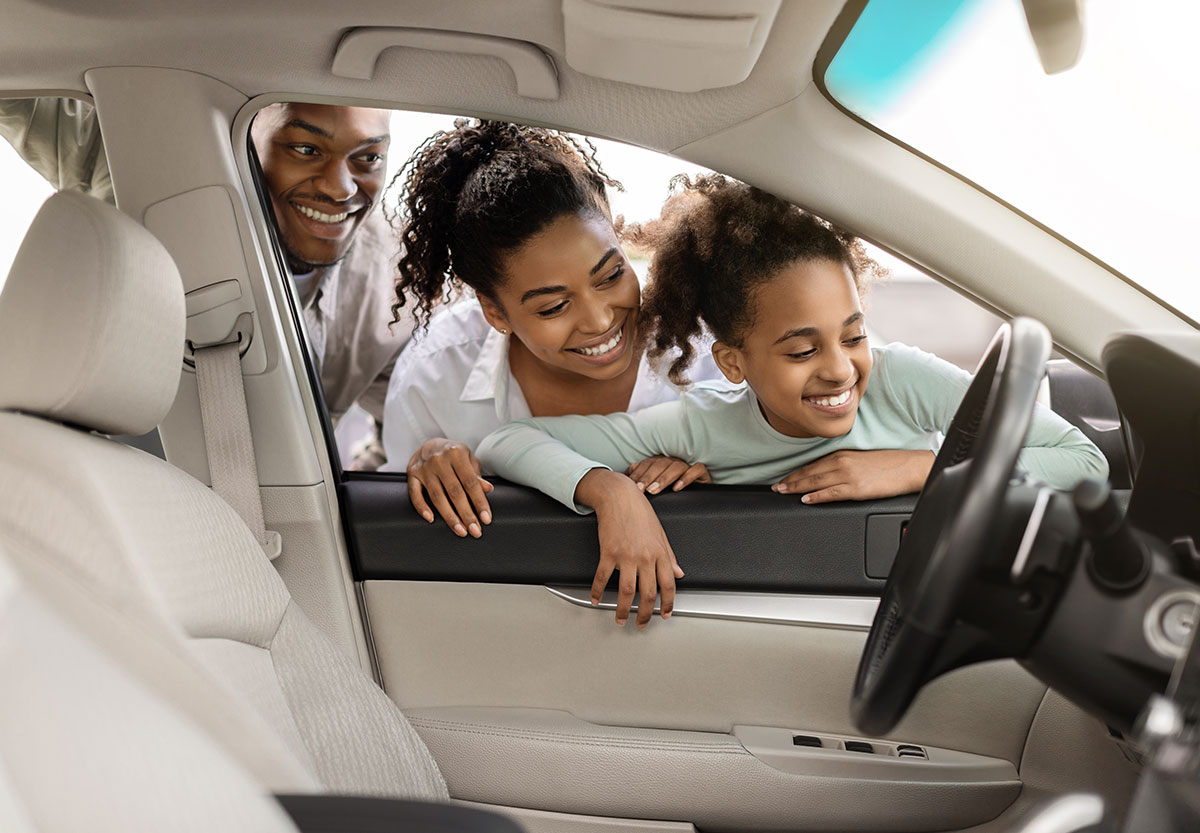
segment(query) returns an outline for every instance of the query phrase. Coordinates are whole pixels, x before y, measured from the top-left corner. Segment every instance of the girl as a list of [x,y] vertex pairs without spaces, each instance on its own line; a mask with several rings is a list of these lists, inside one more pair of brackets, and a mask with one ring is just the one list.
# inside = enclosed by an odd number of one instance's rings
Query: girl
[[[676,399],[678,390],[646,366],[637,334],[640,305],[639,282],[621,247],[610,216],[605,187],[621,187],[606,175],[592,153],[563,133],[502,122],[460,120],[454,130],[433,135],[396,176],[406,188],[406,222],[393,313],[397,319],[408,298],[416,302],[416,318],[429,329],[400,355],[389,383],[384,412],[384,447],[392,469],[407,464],[410,501],[428,522],[436,511],[458,535],[479,537],[492,514],[485,494],[491,490],[472,451],[484,436],[510,420],[525,417],[619,412]],[[703,477],[704,471],[677,460],[647,460],[633,473],[646,483]],[[452,290],[466,286],[475,296],[451,307],[429,322],[431,310]],[[699,377],[716,378],[720,374],[710,358]]]
[[[711,352],[729,384],[698,384],[676,401],[633,414],[524,420],[498,429],[479,446],[479,458],[502,477],[536,487],[578,511],[596,510],[602,555],[591,593],[596,604],[614,568],[621,572],[618,624],[626,621],[636,585],[642,587],[637,626],[648,623],[657,586],[662,592],[662,617],[669,618],[674,597],[673,553],[648,501],[632,480],[615,473],[641,457],[659,454],[704,462],[716,483],[771,484],[776,493],[801,493],[803,503],[878,498],[919,491],[932,468],[934,435],[947,429],[970,380],[968,373],[923,351],[898,344],[870,348],[860,299],[865,275],[878,268],[864,253],[861,243],[800,209],[739,182],[715,175],[686,180],[667,203],[660,219],[634,235],[653,249],[652,286],[644,306],[655,361],[678,349],[669,374],[678,382],[694,355],[691,339],[705,323],[717,338]],[[1083,434],[1046,408],[1037,408],[1020,464],[1035,477],[1057,488],[1070,488],[1083,477],[1107,477],[1106,459]]]

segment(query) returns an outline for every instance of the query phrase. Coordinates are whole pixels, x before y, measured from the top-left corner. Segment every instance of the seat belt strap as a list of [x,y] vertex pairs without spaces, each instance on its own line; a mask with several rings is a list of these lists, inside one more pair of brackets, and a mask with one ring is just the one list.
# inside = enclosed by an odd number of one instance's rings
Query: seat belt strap
[[240,341],[195,349],[194,357],[204,437],[213,491],[227,502],[242,518],[256,538],[269,558],[276,558],[282,550],[280,533],[265,530],[260,490],[246,401],[239,351]]

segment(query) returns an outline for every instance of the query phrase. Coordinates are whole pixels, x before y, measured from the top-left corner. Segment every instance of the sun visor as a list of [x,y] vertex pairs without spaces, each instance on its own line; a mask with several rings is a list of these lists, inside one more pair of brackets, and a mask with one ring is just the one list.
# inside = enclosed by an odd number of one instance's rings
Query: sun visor
[[600,78],[678,92],[692,92],[733,85],[746,80],[757,61],[782,0],[580,0],[563,0],[566,62],[575,70]]

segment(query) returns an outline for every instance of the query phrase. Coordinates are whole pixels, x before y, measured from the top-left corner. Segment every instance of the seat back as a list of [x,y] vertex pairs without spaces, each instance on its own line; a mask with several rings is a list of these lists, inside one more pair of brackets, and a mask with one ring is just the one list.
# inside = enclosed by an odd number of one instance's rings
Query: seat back
[[18,253],[0,301],[0,418],[0,482],[14,486],[0,503],[0,543],[67,572],[115,607],[136,609],[176,630],[198,662],[251,705],[302,770],[313,773],[325,789],[335,792],[426,799],[446,799],[446,787],[428,750],[393,703],[316,628],[296,604],[241,518],[206,486],[170,464],[93,432],[137,434],[159,423],[173,400],[179,377],[184,338],[182,283],[166,251],[145,229],[105,203],[77,194],[61,193],[46,202]]
[[17,833],[75,833],[157,833],[164,830],[200,833],[216,830],[273,833],[296,833],[290,819],[251,774],[237,764],[203,730],[178,713],[173,706],[138,684],[80,631],[68,625],[0,554],[0,705],[0,829]]

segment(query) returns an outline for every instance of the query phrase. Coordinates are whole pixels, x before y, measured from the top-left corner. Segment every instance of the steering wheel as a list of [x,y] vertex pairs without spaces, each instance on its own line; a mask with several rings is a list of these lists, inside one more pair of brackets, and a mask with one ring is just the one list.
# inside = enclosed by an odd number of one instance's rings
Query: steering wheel
[[954,418],[908,524],[865,645],[856,676],[850,712],[861,731],[877,737],[891,730],[903,715],[923,684],[936,674],[935,663],[958,616],[960,602],[969,582],[983,567],[1009,483],[1027,434],[1052,340],[1044,325],[1030,318],[1018,318],[1000,328],[988,348]]

